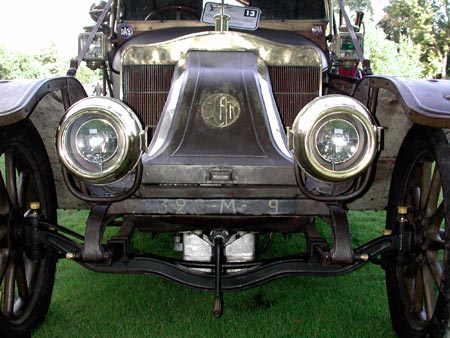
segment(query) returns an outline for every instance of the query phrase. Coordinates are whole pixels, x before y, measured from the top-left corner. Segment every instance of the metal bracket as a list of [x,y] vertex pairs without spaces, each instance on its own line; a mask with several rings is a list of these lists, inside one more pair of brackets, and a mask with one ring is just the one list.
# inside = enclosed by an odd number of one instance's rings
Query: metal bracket
[[354,259],[354,255],[353,251],[351,247],[351,238],[350,234],[348,221],[346,213],[342,206],[337,204],[329,204],[328,207],[330,211],[331,221],[331,227],[333,234],[334,242],[334,246],[331,252],[331,263],[336,264],[347,264],[352,263]]
[[118,233],[109,239],[107,246],[110,250],[113,256],[113,259],[116,260],[120,259],[122,261],[128,261],[131,251],[130,245],[132,236],[134,232],[135,228],[134,224],[129,219],[125,219]]
[[316,226],[316,224],[311,221],[306,224],[304,229],[305,237],[307,241],[307,253],[308,257],[314,257],[319,255],[321,259],[325,259],[324,254],[329,251],[329,245],[327,241],[320,234]]
[[82,249],[81,256],[83,261],[96,262],[107,261],[111,256],[103,249],[102,242],[104,231],[106,227],[105,217],[108,209],[110,205],[99,204],[94,206],[91,210],[86,224],[85,241]]

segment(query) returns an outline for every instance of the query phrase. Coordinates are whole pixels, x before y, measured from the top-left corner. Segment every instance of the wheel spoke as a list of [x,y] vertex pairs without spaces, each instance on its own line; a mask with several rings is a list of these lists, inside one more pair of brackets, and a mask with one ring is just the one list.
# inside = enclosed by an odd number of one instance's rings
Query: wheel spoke
[[16,272],[16,276],[18,291],[19,297],[26,303],[29,299],[29,294],[28,283],[27,283],[25,267],[24,260],[22,255],[18,255],[18,256],[15,260]]
[[6,270],[4,281],[4,285],[3,306],[3,311],[6,316],[10,317],[13,315],[14,299],[15,277],[15,268],[14,263],[11,259]]
[[442,274],[442,267],[439,261],[439,256],[437,251],[431,250],[427,250],[427,255],[428,267],[430,271],[434,281],[438,287],[440,287]]
[[12,204],[17,204],[17,194],[16,175],[16,171],[14,153],[13,151],[8,151],[6,152],[5,153],[5,159],[6,181],[6,186],[10,200]]
[[427,265],[423,265],[422,272],[425,300],[425,308],[428,320],[431,320],[435,308],[436,302],[435,287],[435,283],[432,275]]
[[26,307],[26,301],[24,301],[21,297],[17,297],[15,300],[13,308],[13,313],[17,316],[24,307],[25,305]]
[[24,256],[25,267],[26,277],[28,288],[29,290],[33,290],[35,288],[36,280],[38,276],[39,264],[39,262],[37,261],[32,260]]
[[26,172],[22,171],[19,175],[17,190],[18,194],[18,200],[19,206],[23,209],[28,207],[27,204],[27,190],[29,182],[29,176]]
[[412,203],[414,210],[414,216],[417,216],[420,209],[421,193],[421,188],[418,186],[416,185],[411,188],[411,193]]
[[444,202],[442,201],[439,205],[439,206],[431,217],[431,220],[429,228],[429,232],[431,232],[437,235],[439,234],[439,230],[445,216],[445,211]]
[[407,293],[408,302],[410,302],[407,304],[414,304],[415,290],[415,278],[409,278],[405,276],[404,281]]
[[2,171],[0,169],[0,213],[1,215],[5,215],[9,214],[11,206],[11,201],[10,201],[7,189],[5,185],[5,180],[4,180]]
[[421,313],[423,309],[424,297],[424,286],[422,273],[422,269],[419,269],[416,274],[415,281],[414,295],[413,306],[413,311],[416,315]]
[[432,217],[432,216],[436,211],[439,197],[441,190],[441,178],[440,173],[436,165],[434,168],[433,176],[430,185],[429,192],[427,200],[425,209],[425,213],[426,217]]
[[1,248],[0,251],[0,285],[2,280],[5,274],[8,262],[9,254],[9,249],[5,248]]
[[6,239],[7,234],[8,232],[7,225],[5,224],[0,224],[0,244],[1,246],[1,242],[5,239]]
[[422,210],[425,208],[427,201],[429,193],[431,180],[432,164],[431,162],[425,161],[422,164],[422,176],[420,189],[421,191],[421,196],[420,205]]

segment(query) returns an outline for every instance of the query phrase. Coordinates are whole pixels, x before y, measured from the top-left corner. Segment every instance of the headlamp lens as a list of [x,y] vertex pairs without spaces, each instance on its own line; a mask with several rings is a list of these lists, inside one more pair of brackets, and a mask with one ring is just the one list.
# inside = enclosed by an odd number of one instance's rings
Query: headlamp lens
[[76,147],[81,156],[88,161],[97,164],[101,167],[104,163],[113,157],[117,150],[118,146],[118,138],[117,133],[113,126],[105,120],[99,119],[92,119],[81,125],[76,134]]
[[332,164],[337,164],[345,162],[352,158],[358,150],[359,144],[359,138],[358,133],[354,126],[346,120],[340,119],[334,119],[325,122],[318,130],[316,138],[316,144],[319,155],[326,161]]

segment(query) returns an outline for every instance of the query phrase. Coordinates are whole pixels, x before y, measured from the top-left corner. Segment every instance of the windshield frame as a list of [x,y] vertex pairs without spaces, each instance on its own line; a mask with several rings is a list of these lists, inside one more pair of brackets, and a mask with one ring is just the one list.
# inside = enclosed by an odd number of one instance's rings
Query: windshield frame
[[[266,18],[264,15],[264,11],[261,17],[261,21],[283,22],[300,21],[313,21],[330,22],[331,18],[332,18],[330,10],[331,6],[330,4],[330,0],[315,0],[318,1],[324,2],[323,17],[303,18],[286,18],[288,17]],[[117,0],[116,22],[137,22],[141,21],[145,22],[146,20],[142,19],[136,18],[131,18],[121,17],[121,12],[120,8],[126,4],[124,3],[132,0]],[[148,21],[153,23],[162,22],[167,22],[178,21],[176,20],[147,20]],[[194,22],[198,20],[178,20],[179,21]],[[202,0],[202,12],[204,9],[205,0]],[[250,4],[249,7],[256,7],[261,8],[256,5]],[[146,13],[144,17],[148,15],[152,11],[149,8],[149,13]],[[211,0],[208,2],[218,2],[218,0]]]

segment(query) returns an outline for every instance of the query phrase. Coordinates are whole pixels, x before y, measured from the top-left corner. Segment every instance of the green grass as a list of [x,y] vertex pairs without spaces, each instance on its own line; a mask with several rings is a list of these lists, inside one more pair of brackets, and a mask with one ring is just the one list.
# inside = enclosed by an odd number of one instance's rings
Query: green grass
[[[287,277],[250,290],[225,293],[224,316],[220,319],[212,318],[213,295],[208,292],[189,289],[156,277],[137,275],[110,275],[91,272],[70,261],[58,262],[55,287],[51,305],[46,321],[38,331],[33,334],[33,338],[109,337],[312,337],[394,337],[388,311],[383,270],[379,266],[367,265],[352,273],[337,277]],[[351,227],[354,245],[358,245],[378,236],[382,231],[385,212],[355,212],[350,215]],[[81,230],[86,216],[86,212],[65,211],[60,213],[60,223]],[[285,237],[275,236],[273,251],[279,252],[296,248],[301,241],[299,235]],[[159,245],[170,250],[170,238],[163,236],[157,238]]]

